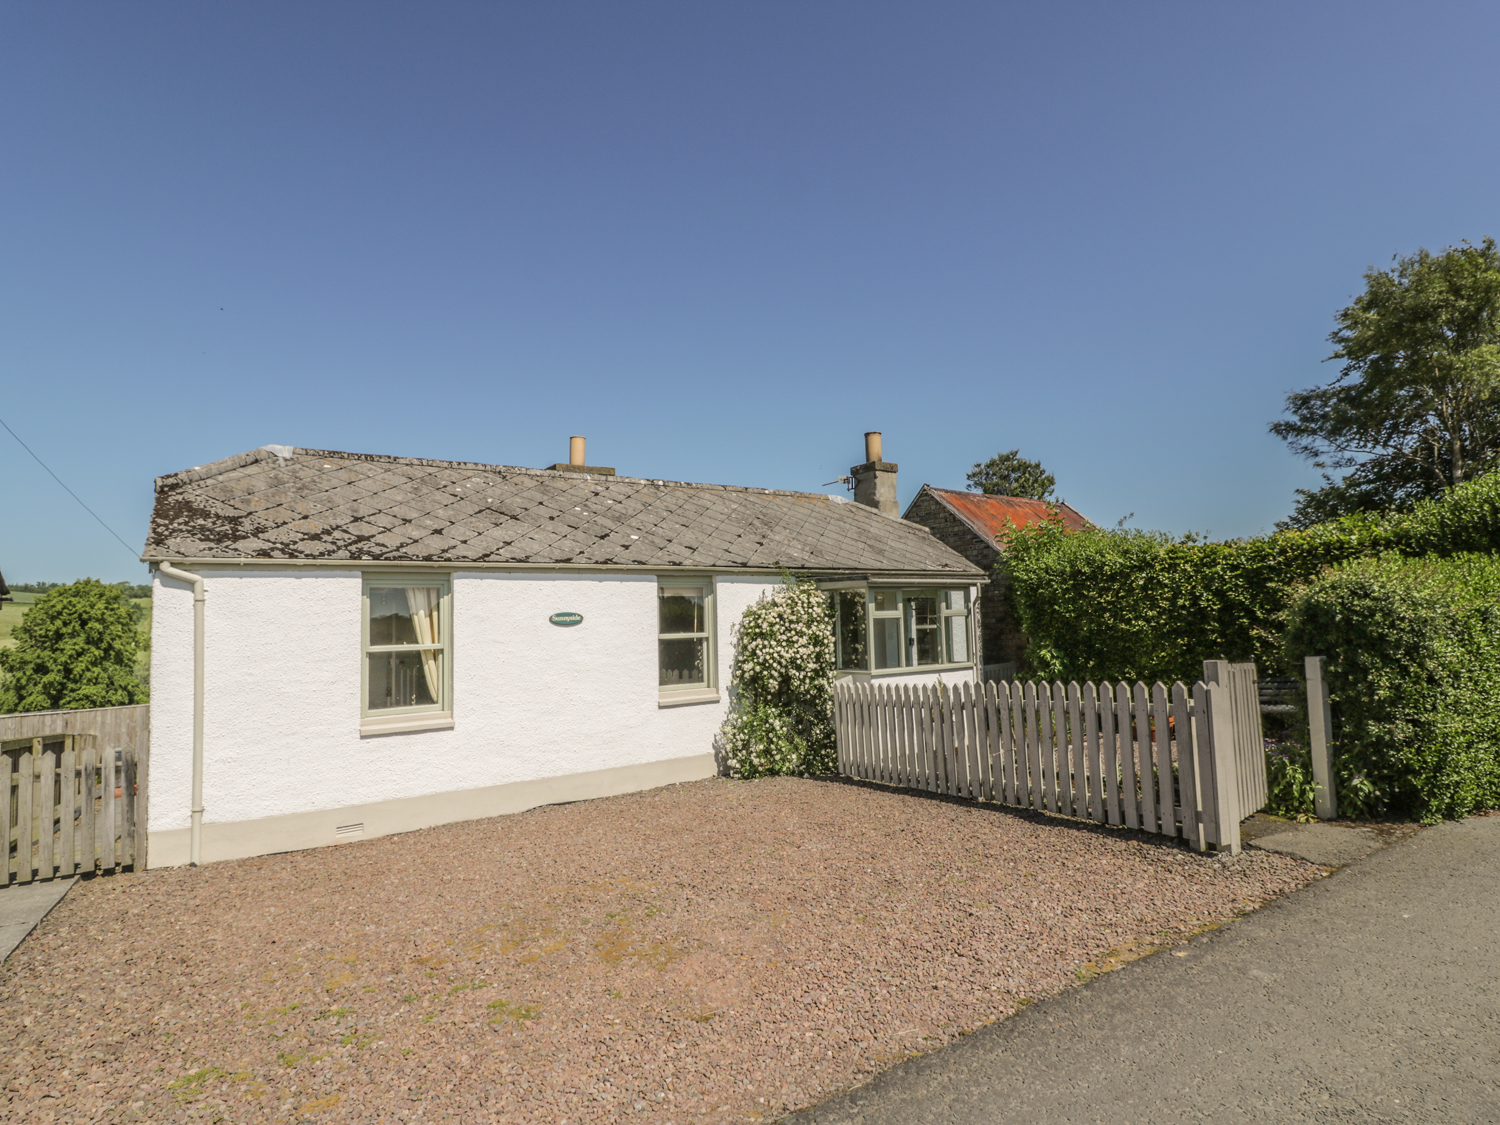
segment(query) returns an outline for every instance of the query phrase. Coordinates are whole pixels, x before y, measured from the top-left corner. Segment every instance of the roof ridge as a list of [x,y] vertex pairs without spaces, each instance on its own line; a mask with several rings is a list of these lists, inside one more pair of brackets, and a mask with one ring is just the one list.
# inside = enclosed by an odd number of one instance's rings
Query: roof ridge
[[968,490],[948,489],[924,483],[923,487],[935,493],[963,496],[973,500],[988,501],[1019,501],[1025,503],[1034,503],[1068,510],[1082,519],[1086,519],[1077,509],[1063,499],[1038,499],[1029,497],[1009,496],[973,492]]
[[265,447],[238,454],[200,466],[156,477],[154,482],[156,490],[160,491],[164,485],[194,483],[277,455]]
[[[844,498],[825,493],[652,478],[638,478],[619,475],[606,476],[512,465],[397,456],[299,447],[290,450],[294,456],[329,457],[369,462],[427,467],[498,471],[553,479],[560,478],[661,485],[771,495],[816,498],[833,502],[846,502]],[[157,477],[156,485],[159,490],[164,484],[193,483],[279,454],[266,446],[201,466]],[[866,509],[878,515],[874,509]]]

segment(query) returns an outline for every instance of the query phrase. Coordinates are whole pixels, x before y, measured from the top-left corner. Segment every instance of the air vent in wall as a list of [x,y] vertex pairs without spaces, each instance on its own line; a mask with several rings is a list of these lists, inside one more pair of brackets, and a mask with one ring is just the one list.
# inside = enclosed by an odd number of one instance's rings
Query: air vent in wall
[[364,824],[362,822],[335,827],[335,833],[336,838],[341,839],[353,838],[362,836],[364,829]]

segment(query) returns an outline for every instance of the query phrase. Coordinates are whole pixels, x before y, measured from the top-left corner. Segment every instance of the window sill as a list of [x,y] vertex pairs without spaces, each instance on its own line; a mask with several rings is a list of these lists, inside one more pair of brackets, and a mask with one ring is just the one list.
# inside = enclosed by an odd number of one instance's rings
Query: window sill
[[867,672],[853,670],[836,673],[836,675],[848,675],[852,674],[877,678],[892,676],[934,673],[963,672],[961,671],[973,672],[975,667],[972,662],[934,665],[921,665],[908,667],[879,669]]
[[454,729],[454,720],[451,712],[423,712],[414,714],[407,714],[384,717],[367,717],[362,720],[360,726],[360,737],[366,736],[410,732]]
[[720,702],[721,698],[718,689],[694,689],[659,693],[659,699],[658,704],[661,708],[692,704]]

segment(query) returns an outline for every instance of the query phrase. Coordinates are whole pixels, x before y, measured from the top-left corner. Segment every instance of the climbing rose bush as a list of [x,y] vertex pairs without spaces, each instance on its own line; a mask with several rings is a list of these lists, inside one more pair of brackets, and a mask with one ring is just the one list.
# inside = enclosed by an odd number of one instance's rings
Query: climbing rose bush
[[836,767],[832,690],[835,647],[833,624],[825,597],[811,582],[789,579],[786,585],[763,596],[746,611],[736,629],[731,712],[720,731],[721,750],[733,777],[835,773]]

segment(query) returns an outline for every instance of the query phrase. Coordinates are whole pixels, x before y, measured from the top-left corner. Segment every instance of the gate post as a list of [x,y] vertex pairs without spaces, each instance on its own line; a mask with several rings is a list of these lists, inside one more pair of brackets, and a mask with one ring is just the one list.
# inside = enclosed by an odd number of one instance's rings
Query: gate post
[[1315,786],[1315,811],[1317,818],[1325,820],[1335,819],[1337,813],[1335,783],[1331,765],[1328,740],[1331,732],[1331,707],[1323,680],[1324,656],[1306,656],[1304,660],[1307,694],[1307,706],[1312,769]]
[[1234,724],[1228,684],[1207,682],[1205,688],[1209,753],[1213,768],[1211,778],[1219,849],[1236,856],[1241,852],[1239,786],[1236,760]]

